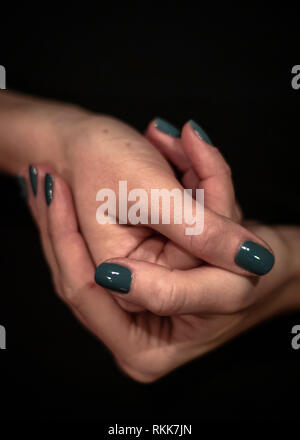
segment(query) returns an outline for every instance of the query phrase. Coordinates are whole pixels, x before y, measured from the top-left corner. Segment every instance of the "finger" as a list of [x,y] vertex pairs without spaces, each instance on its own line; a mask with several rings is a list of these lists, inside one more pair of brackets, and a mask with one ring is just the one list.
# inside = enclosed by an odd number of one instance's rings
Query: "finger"
[[[196,257],[201,259],[212,265],[226,269],[236,273],[247,275],[251,274],[264,275],[272,269],[274,262],[274,257],[270,248],[267,244],[252,232],[224,216],[221,216],[206,208],[201,197],[194,200],[179,184],[173,175],[161,178],[164,189],[155,192],[151,191],[148,203],[148,210],[149,222],[154,230],[159,232]],[[192,222],[196,225],[191,227]]]
[[[34,217],[40,233],[40,237],[45,257],[50,269],[54,284],[57,292],[62,292],[62,287],[59,280],[61,276],[54,253],[49,235],[47,214],[48,214],[46,195],[46,181],[45,176],[50,175],[54,175],[54,170],[47,165],[39,164],[38,166],[32,165],[21,170],[19,176],[25,177],[26,187],[29,188],[29,193],[27,189],[27,194],[29,194],[29,205]],[[116,301],[126,310],[130,312],[136,312],[141,310],[141,307],[135,305],[122,302],[120,299]],[[87,326],[87,322],[79,312],[73,310],[73,311],[77,318],[81,320],[83,324]]]
[[107,261],[98,266],[95,277],[97,283],[111,292],[114,297],[121,298],[129,303],[141,306],[158,315],[167,316],[182,314],[197,313],[203,314],[207,313],[212,314],[234,313],[252,304],[256,299],[248,293],[257,279],[237,275],[221,269],[217,269],[210,266],[205,266],[187,271],[173,270],[154,264],[136,260],[120,258]]
[[38,228],[42,245],[43,251],[50,269],[54,285],[57,290],[60,288],[59,281],[59,271],[49,238],[47,222],[47,213],[45,201],[44,179],[47,172],[51,172],[53,168],[43,165],[36,166],[31,164],[29,167],[25,167],[20,171],[19,175],[25,179],[28,197],[28,204],[36,224]]
[[184,186],[193,190],[197,188],[204,188],[206,195],[206,207],[216,212],[221,215],[224,215],[237,221],[239,217],[236,207],[235,197],[230,168],[219,151],[214,147],[212,147],[212,142],[205,132],[195,121],[191,120],[184,126],[181,135],[181,139],[174,138],[158,129],[160,119],[157,118],[149,124],[146,132],[146,136],[161,152],[164,156],[181,170],[183,174],[180,178]]
[[[131,204],[126,217],[131,225],[144,224],[149,224],[151,228],[163,235],[196,257],[216,266],[238,273],[246,275],[253,274],[262,275],[271,270],[274,262],[274,257],[267,244],[254,234],[224,216],[219,215],[204,207],[201,199],[194,200],[184,189],[172,173],[162,172],[159,176],[159,188],[153,188],[156,176],[151,168],[144,171],[137,190],[135,174],[127,181],[125,191],[120,187],[116,190],[117,196],[109,201],[114,206],[117,219],[119,215],[119,203],[115,203],[121,196],[129,200]],[[193,222],[197,224],[192,227]]]
[[94,282],[94,274],[95,268],[83,239],[79,231],[72,198],[69,188],[63,180],[56,174],[52,173],[49,180],[49,184],[46,190],[52,192],[49,205],[47,207],[48,231],[54,253],[60,272],[63,298],[69,304],[76,314],[81,316],[84,323],[88,326],[89,330],[96,334],[111,350],[123,353],[125,345],[129,348],[128,333],[130,322],[129,314],[120,309],[115,300],[110,296]]
[[37,215],[36,194],[36,188],[34,192],[32,182],[30,176],[30,171],[31,169],[33,174],[32,179],[33,179],[38,176],[37,175],[37,171],[35,167],[33,166],[25,167],[23,167],[19,172],[18,176],[24,179],[25,180],[26,190],[26,201],[30,209],[30,210],[36,224],[38,220]]
[[231,173],[231,169],[218,149],[212,145],[210,140],[202,128],[195,122],[195,121],[191,120],[184,125],[182,132],[182,142],[183,148],[189,158],[201,184],[201,188],[205,189],[206,199],[206,206],[217,213],[231,218],[236,215],[235,206],[235,196]]
[[150,142],[171,162],[182,172],[190,168],[191,164],[187,156],[182,147],[180,138],[181,134],[180,130],[173,125],[169,122],[161,118],[155,118],[148,126],[145,135]]

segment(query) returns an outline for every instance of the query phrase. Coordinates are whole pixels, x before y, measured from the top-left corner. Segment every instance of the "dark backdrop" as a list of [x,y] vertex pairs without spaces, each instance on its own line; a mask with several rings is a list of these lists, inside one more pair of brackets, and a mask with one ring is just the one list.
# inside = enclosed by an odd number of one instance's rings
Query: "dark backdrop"
[[[180,126],[189,118],[196,119],[221,149],[232,167],[238,198],[246,215],[270,223],[286,222],[299,223],[299,114],[300,92],[291,88],[292,66],[299,63],[299,34],[296,11],[292,7],[245,9],[212,2],[210,11],[201,5],[176,9],[172,3],[166,8],[149,2],[138,8],[104,9],[101,3],[96,10],[87,6],[57,9],[45,3],[39,11],[19,7],[3,13],[0,18],[1,38],[0,63],[7,68],[7,88],[80,104],[96,111],[115,115],[143,131],[153,116],[161,116]],[[0,293],[0,323],[7,329],[7,350],[0,351],[1,409],[2,417],[55,418],[94,418],[108,421],[171,420],[175,423],[184,420],[296,417],[299,390],[300,352],[291,349],[291,327],[300,323],[299,313],[275,319],[261,325],[202,358],[194,361],[153,384],[143,385],[134,382],[119,371],[106,348],[78,324],[65,306],[55,296],[34,225],[13,178],[0,176],[1,214]]]

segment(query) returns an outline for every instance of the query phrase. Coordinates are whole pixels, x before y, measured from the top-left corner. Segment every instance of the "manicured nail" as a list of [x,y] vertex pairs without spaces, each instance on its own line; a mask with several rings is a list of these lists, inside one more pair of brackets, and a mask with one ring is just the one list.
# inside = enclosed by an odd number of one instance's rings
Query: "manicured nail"
[[95,282],[105,288],[125,294],[129,292],[132,278],[132,272],[126,267],[118,264],[110,263],[102,263],[97,267],[95,275]]
[[190,120],[189,123],[192,128],[197,136],[204,140],[207,143],[211,145],[212,145],[212,142],[208,135],[206,133],[198,123],[193,120]]
[[45,196],[47,205],[49,206],[52,200],[53,196],[54,181],[52,176],[51,175],[47,173],[45,176]]
[[30,165],[29,168],[29,172],[30,180],[33,192],[36,197],[37,191],[38,173],[36,168],[35,167]]
[[154,126],[160,131],[170,136],[175,138],[179,138],[181,135],[181,131],[173,125],[167,121],[161,118],[157,117],[154,121]]
[[263,275],[268,273],[272,268],[274,264],[274,258],[273,254],[264,247],[252,241],[245,241],[240,247],[235,259],[236,264],[244,269],[257,275]]
[[22,199],[27,200],[28,196],[28,191],[26,181],[24,177],[22,176],[17,176],[17,181],[20,188],[20,193]]

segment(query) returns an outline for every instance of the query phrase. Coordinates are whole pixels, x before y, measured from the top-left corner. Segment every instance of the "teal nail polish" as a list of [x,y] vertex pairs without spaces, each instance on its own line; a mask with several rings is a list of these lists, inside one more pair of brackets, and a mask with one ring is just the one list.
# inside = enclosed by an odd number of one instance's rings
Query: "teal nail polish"
[[95,275],[95,282],[105,288],[125,294],[129,292],[132,278],[132,272],[126,267],[118,264],[110,263],[102,263],[97,267]]
[[37,191],[38,173],[36,168],[35,167],[30,165],[29,168],[29,172],[30,180],[33,192],[36,197]]
[[173,125],[167,121],[161,118],[157,117],[156,119],[155,117],[154,123],[155,127],[160,131],[170,136],[175,138],[179,138],[181,135],[181,131]]
[[193,129],[197,136],[204,140],[207,143],[211,145],[212,145],[212,142],[208,135],[206,133],[198,123],[193,120],[190,120],[189,123],[192,129]]
[[27,200],[28,196],[28,191],[26,181],[24,177],[22,176],[17,176],[17,181],[20,188],[20,193],[21,197],[25,200]]
[[49,206],[52,200],[53,196],[54,182],[53,177],[49,174],[47,173],[45,176],[45,196],[47,205]]
[[257,275],[263,275],[268,273],[272,268],[274,264],[274,258],[273,254],[264,247],[252,241],[245,241],[241,246],[235,258],[235,263],[244,269]]

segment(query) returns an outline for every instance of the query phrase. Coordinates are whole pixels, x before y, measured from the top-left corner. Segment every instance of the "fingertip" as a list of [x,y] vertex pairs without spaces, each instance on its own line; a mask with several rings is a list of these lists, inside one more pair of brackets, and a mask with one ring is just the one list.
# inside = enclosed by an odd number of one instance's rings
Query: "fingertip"
[[45,196],[49,211],[49,219],[50,227],[56,227],[63,231],[69,232],[78,230],[78,226],[76,213],[71,192],[67,184],[61,176],[54,172],[45,174]]
[[54,186],[54,180],[53,176],[49,173],[46,173],[44,183],[45,197],[47,205],[49,206],[53,198]]
[[172,138],[180,138],[181,136],[181,130],[173,124],[167,120],[163,118],[159,117],[155,117],[153,123],[155,129],[159,132]]
[[181,137],[181,131],[174,125],[168,121],[159,117],[156,117],[150,122],[148,126],[145,134],[147,138],[167,159],[170,162],[178,168],[182,172],[189,168],[191,164],[188,158],[183,150],[180,137]]
[[275,257],[273,252],[272,252],[264,246],[251,240],[248,240],[243,242],[240,246],[238,251],[235,257],[235,262],[238,266],[255,275],[259,275],[260,276],[265,275],[271,271],[274,266],[275,261]]
[[95,274],[95,282],[99,285],[109,290],[123,294],[129,293],[131,287],[132,277],[132,272],[126,265],[120,264],[115,261],[105,261],[99,265],[96,269]]
[[152,119],[148,124],[144,133],[145,137],[149,138],[150,137],[151,137],[153,133],[154,133],[156,129],[154,123],[155,119]]
[[29,171],[29,166],[25,166],[21,168],[16,176],[16,180],[18,184],[20,197],[27,203],[35,220],[37,220],[36,215],[37,215],[36,210],[36,198],[34,194],[30,178]]
[[188,122],[189,126],[192,130],[195,135],[199,138],[205,142],[210,145],[214,145],[212,141],[206,132],[195,120],[191,119]]
[[27,168],[25,167],[23,167],[18,173],[15,177],[17,183],[19,188],[19,194],[22,199],[27,202],[28,200],[29,194],[27,178],[28,177]]
[[167,142],[175,139],[179,139],[181,136],[181,130],[174,124],[163,118],[157,116],[150,121],[145,132],[146,137],[155,138],[155,139],[159,138]]
[[193,119],[189,119],[184,125],[182,129],[182,139],[193,143],[197,142],[197,144],[205,146],[213,146],[213,143],[211,139],[208,135],[207,133],[200,124]]

